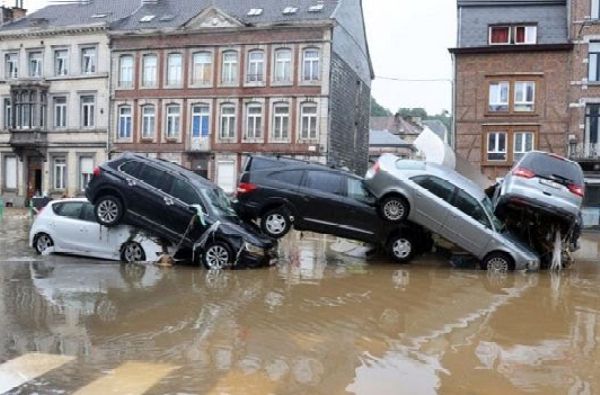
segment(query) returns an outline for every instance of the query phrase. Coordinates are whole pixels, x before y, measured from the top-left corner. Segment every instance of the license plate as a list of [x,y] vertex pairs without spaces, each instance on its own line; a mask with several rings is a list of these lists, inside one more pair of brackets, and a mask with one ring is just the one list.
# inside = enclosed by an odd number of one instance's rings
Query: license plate
[[539,182],[544,185],[551,187],[555,189],[561,189],[562,187],[562,185],[558,183],[551,180],[541,179]]

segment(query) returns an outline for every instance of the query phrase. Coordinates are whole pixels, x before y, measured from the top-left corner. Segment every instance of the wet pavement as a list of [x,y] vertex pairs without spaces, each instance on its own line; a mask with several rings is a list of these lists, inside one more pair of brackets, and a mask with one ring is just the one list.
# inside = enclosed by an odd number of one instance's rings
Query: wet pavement
[[148,265],[124,265],[63,256],[36,257],[27,246],[26,235],[29,225],[26,217],[8,216],[0,227],[0,393],[23,394],[305,394],[600,394],[600,269],[597,237],[588,238],[575,268],[558,273],[513,273],[495,277],[476,270],[454,269],[437,257],[422,258],[408,266],[347,256],[345,244],[326,237],[294,233],[280,244],[281,262],[274,268],[214,273],[188,266],[166,269]]

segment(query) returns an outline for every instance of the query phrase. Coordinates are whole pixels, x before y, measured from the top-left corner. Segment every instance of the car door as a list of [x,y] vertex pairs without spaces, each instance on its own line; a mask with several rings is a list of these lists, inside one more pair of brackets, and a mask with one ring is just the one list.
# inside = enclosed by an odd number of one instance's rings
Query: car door
[[489,219],[482,206],[475,198],[463,190],[458,188],[452,199],[452,208],[441,233],[442,235],[474,255],[480,257],[495,233]]
[[79,201],[75,202],[67,202],[56,204],[52,207],[56,216],[52,223],[53,233],[52,237],[56,245],[61,251],[73,253],[80,253],[85,252],[86,239],[84,225],[80,218],[81,213],[84,202]]
[[122,230],[124,226],[119,226],[112,228],[107,228],[97,223],[95,217],[93,205],[87,202],[83,204],[80,215],[80,225],[81,247],[82,251],[99,257],[106,257],[110,256],[116,258],[119,256],[120,238],[118,235]]
[[455,186],[447,181],[437,177],[428,175],[412,177],[411,181],[415,184],[412,185],[415,191],[411,217],[415,222],[423,226],[431,232],[439,232],[446,221],[446,219],[453,206],[450,203],[455,190]]
[[375,198],[370,195],[365,188],[361,179],[348,176],[344,176],[343,194],[341,194],[338,204],[338,211],[344,213],[344,215],[340,215],[338,220],[339,236],[368,242],[372,242],[376,241],[382,222],[379,218],[375,206]]
[[[174,231],[181,235],[185,233],[190,224],[191,220],[195,213],[193,205],[200,205],[206,214],[206,209],[204,208],[200,197],[194,188],[187,180],[178,177],[173,179],[171,187],[170,194],[173,198],[173,204],[170,208],[171,214],[173,219],[170,224]],[[188,237],[192,239],[202,234],[203,228],[198,220],[190,230]]]
[[171,229],[169,225],[174,219],[170,207],[174,205],[173,199],[168,193],[171,187],[172,175],[165,171],[147,163],[142,165],[136,183],[131,186],[134,198],[136,201],[134,209],[140,223],[145,226],[150,226],[157,231],[163,233],[170,237],[174,237],[176,232]]
[[344,177],[338,173],[325,170],[308,170],[305,174],[302,185],[299,189],[300,193],[300,197],[297,208],[298,215],[302,217],[303,226],[306,230],[313,231],[320,233],[337,234],[339,230],[339,221],[341,216],[348,215],[340,209],[340,196],[343,192],[343,185]]

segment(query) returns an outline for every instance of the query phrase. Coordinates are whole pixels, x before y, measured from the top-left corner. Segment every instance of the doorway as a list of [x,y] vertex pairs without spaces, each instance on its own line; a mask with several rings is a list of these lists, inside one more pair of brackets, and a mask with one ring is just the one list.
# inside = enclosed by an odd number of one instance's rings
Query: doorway
[[42,190],[43,182],[42,178],[43,176],[43,162],[41,158],[35,157],[28,157],[28,170],[27,187],[28,185],[27,194],[27,199],[30,199],[34,196],[41,196],[43,192]]

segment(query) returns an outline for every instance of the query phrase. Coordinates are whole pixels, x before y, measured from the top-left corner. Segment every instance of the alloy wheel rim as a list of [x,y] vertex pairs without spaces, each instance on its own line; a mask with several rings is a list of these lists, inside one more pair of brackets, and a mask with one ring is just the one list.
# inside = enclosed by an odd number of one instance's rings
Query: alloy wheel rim
[[282,233],[285,229],[286,225],[286,221],[283,215],[279,214],[272,214],[267,217],[266,222],[266,227],[268,231],[272,234],[278,235]]
[[404,207],[402,203],[400,201],[396,200],[390,200],[385,204],[384,209],[385,216],[389,219],[394,220],[399,220],[404,214]]
[[39,252],[42,253],[52,246],[52,243],[49,237],[45,235],[41,235],[43,236],[38,237],[36,245]]
[[136,262],[140,262],[143,258],[143,252],[141,246],[140,246],[136,243],[131,243],[126,246],[124,256],[125,254],[125,260],[130,263]]
[[393,249],[393,251],[396,257],[403,259],[407,258],[410,255],[412,248],[411,242],[406,239],[399,239],[394,242]]
[[507,272],[509,269],[509,265],[506,259],[497,257],[492,259],[488,261],[487,268],[489,271],[498,272]]
[[111,223],[115,221],[117,217],[118,213],[118,206],[114,201],[110,200],[104,200],[99,204],[98,209],[98,217],[106,223]]
[[206,252],[206,260],[207,266],[211,269],[221,269],[225,268],[228,264],[229,260],[229,254],[227,250],[223,247],[219,245],[216,245],[209,248]]

